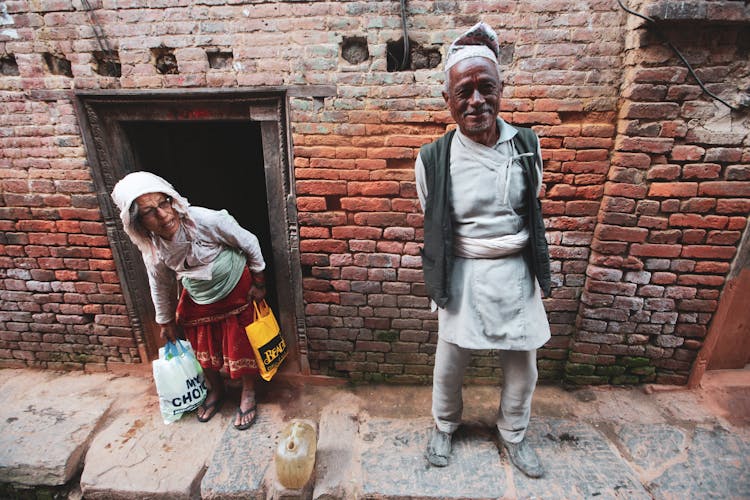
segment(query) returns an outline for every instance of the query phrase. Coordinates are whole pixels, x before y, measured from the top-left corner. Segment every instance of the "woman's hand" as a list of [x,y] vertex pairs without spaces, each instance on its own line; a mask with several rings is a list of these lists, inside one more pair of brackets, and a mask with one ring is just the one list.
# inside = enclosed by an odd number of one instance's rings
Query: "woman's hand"
[[170,323],[160,325],[160,335],[161,339],[165,342],[175,342],[178,338],[178,328],[175,321],[168,322]]
[[264,299],[266,295],[265,276],[263,272],[252,273],[252,286],[249,291],[248,299],[256,302],[260,302]]
[[262,301],[266,295],[266,291],[265,287],[258,287],[254,284],[249,291],[249,299],[258,302]]

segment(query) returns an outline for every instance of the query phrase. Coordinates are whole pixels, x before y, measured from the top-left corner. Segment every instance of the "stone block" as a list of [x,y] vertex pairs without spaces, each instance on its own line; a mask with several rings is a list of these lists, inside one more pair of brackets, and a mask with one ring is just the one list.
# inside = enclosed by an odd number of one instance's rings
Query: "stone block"
[[24,371],[15,376],[11,370],[4,373],[5,381],[1,386],[6,403],[0,409],[0,419],[3,423],[3,431],[0,435],[0,482],[28,485],[63,485],[79,472],[83,464],[84,457],[97,427],[109,410],[111,402],[85,394],[98,384],[104,383],[108,376],[100,375],[72,379],[59,377],[55,372],[40,372]]

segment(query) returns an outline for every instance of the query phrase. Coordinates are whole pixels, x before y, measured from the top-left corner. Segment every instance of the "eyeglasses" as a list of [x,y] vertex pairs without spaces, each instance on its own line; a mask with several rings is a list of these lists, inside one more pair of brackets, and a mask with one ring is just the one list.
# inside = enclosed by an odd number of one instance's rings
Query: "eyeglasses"
[[157,210],[166,211],[172,206],[173,198],[168,196],[160,202],[155,206],[150,207],[145,209],[138,214],[139,218],[143,219],[148,218],[152,218],[156,216]]

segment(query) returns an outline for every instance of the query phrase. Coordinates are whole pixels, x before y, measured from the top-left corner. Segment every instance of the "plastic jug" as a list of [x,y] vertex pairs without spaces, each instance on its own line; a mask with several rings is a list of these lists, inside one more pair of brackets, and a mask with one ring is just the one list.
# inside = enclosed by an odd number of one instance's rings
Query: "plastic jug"
[[317,444],[317,438],[315,428],[308,423],[300,420],[293,420],[282,431],[275,455],[277,478],[284,487],[290,489],[300,489],[304,487],[310,477],[314,467]]

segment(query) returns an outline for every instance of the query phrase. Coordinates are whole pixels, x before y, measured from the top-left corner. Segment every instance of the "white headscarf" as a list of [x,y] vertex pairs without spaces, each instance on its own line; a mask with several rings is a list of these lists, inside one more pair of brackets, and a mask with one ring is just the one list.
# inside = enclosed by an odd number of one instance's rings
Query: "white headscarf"
[[172,206],[178,214],[185,230],[189,230],[195,226],[189,216],[188,209],[190,205],[187,199],[180,195],[168,181],[150,172],[139,171],[128,174],[116,184],[112,192],[111,196],[120,211],[120,217],[125,231],[141,252],[145,261],[153,263],[157,261],[157,251],[152,234],[145,229],[139,222],[131,219],[131,207],[137,198],[142,195],[152,193],[162,193],[172,198]]
[[490,26],[483,22],[479,22],[467,31],[458,37],[450,46],[446,55],[446,61],[443,69],[447,73],[453,65],[465,59],[473,57],[483,57],[492,61],[497,65],[499,53],[499,45],[497,36]]

